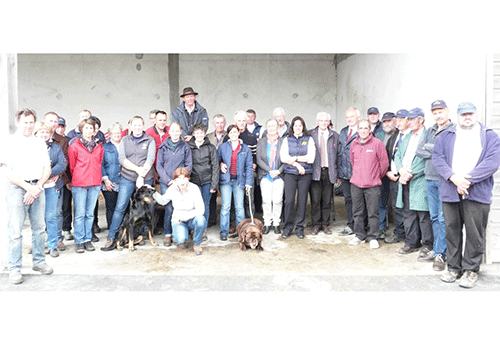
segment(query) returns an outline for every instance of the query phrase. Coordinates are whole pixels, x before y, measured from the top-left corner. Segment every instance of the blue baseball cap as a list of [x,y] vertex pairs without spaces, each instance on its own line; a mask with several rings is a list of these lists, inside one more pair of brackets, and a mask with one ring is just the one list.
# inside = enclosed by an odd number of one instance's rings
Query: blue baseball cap
[[476,107],[473,103],[469,102],[464,102],[459,104],[457,112],[459,116],[460,115],[468,113],[475,113],[477,112],[477,108]]
[[408,118],[413,119],[411,118],[415,118],[419,116],[424,116],[424,112],[419,108],[413,108],[415,109],[411,109],[408,113]]
[[66,126],[66,122],[64,118],[59,116],[59,119],[58,124],[61,125]]
[[396,117],[401,118],[407,118],[408,116],[408,111],[405,109],[401,109],[397,111],[396,116]]
[[396,115],[394,113],[390,112],[385,112],[387,113],[384,113],[382,118],[382,122],[386,120],[389,120],[395,117]]
[[447,108],[447,107],[446,103],[442,100],[435,100],[431,105],[431,111],[435,109],[442,108]]
[[370,107],[367,111],[367,114],[380,114],[378,108],[374,107]]

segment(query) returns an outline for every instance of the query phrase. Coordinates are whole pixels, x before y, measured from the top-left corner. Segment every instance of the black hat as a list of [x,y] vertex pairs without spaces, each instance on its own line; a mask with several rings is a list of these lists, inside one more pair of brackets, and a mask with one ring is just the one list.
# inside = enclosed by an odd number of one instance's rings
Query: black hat
[[192,94],[197,95],[198,95],[198,93],[194,91],[192,87],[187,87],[183,89],[183,93],[180,96],[181,98],[185,96],[186,95]]

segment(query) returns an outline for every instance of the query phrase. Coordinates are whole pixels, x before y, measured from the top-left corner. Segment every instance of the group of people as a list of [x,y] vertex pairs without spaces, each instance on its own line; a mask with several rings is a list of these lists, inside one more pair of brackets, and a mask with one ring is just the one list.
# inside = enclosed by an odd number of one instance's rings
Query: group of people
[[[434,270],[447,270],[440,279],[450,283],[460,278],[460,286],[471,287],[476,283],[484,249],[484,236],[492,196],[493,176],[500,164],[500,141],[497,134],[478,122],[476,106],[466,101],[458,106],[457,125],[451,122],[447,105],[441,99],[430,104],[435,124],[425,128],[423,110],[419,108],[381,114],[376,107],[368,108],[366,119],[361,119],[360,111],[352,106],[345,113],[346,126],[337,133],[333,128],[330,114],[323,112],[316,114],[316,127],[308,131],[303,117],[295,116],[288,124],[284,108],[276,108],[264,126],[257,124],[255,110],[236,111],[232,123],[226,129],[226,118],[220,113],[212,118],[213,132],[206,134],[209,123],[207,111],[196,100],[197,93],[190,87],[183,90],[181,104],[173,111],[170,126],[166,111],[154,109],[149,115],[152,126],[146,129],[142,116],[133,116],[125,129],[118,123],[113,123],[104,134],[100,129],[102,123],[87,110],[80,112],[79,126],[65,135],[65,119],[50,111],[37,123],[35,111],[23,108],[16,113],[17,132],[11,136],[11,148],[0,162],[9,182],[7,190],[9,223],[8,228],[9,276],[12,283],[21,284],[21,228],[28,213],[32,230],[33,269],[49,275],[54,270],[45,263],[44,243],[50,256],[57,257],[66,247],[63,240],[74,239],[76,253],[95,250],[97,223],[98,196],[101,191],[105,201],[108,236],[101,250],[110,251],[116,248],[115,235],[122,222],[131,196],[136,189],[146,184],[157,188],[154,198],[160,205],[165,205],[163,223],[164,245],[185,248],[191,231],[195,255],[200,255],[207,228],[216,224],[218,190],[221,198],[220,223],[220,240],[225,241],[238,224],[256,210],[261,210],[265,235],[272,231],[285,239],[294,234],[303,240],[308,196],[311,204],[311,235],[331,234],[330,224],[335,218],[333,203],[336,188],[343,194],[348,224],[338,236],[354,235],[347,244],[354,246],[368,241],[370,249],[377,249],[381,240],[387,243],[401,242],[400,255],[419,250],[418,261],[433,262]],[[391,231],[388,225],[391,212],[396,226]],[[73,236],[71,233],[72,200],[74,204]],[[462,230],[464,224],[466,236],[464,249]]]

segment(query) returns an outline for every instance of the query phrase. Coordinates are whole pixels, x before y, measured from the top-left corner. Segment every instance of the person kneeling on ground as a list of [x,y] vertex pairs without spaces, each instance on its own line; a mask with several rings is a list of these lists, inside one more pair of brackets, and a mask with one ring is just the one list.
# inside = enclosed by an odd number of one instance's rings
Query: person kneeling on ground
[[207,223],[204,215],[205,209],[203,200],[199,187],[190,182],[190,172],[186,167],[176,168],[173,174],[173,178],[175,183],[170,186],[162,196],[157,192],[152,196],[159,204],[164,205],[171,201],[173,208],[172,218],[171,222],[172,226],[174,241],[180,249],[185,249],[189,230],[194,230],[193,243],[193,248],[196,255],[201,255],[202,251],[201,244],[204,231],[205,232]]

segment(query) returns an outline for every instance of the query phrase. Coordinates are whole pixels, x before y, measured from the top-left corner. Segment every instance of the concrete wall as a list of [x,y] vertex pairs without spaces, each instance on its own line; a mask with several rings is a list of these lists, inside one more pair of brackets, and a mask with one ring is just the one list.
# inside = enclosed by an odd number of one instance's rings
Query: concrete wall
[[345,126],[344,111],[351,106],[357,107],[365,118],[367,109],[376,105],[382,113],[389,111],[395,112],[403,108],[409,110],[416,107],[421,107],[426,115],[426,126],[432,125],[434,121],[430,110],[430,104],[437,99],[444,99],[452,113],[452,121],[456,122],[456,111],[458,104],[464,101],[475,102],[484,124],[486,54],[465,55],[427,52],[423,54],[362,54],[352,55],[339,63],[337,79],[337,103],[336,114],[342,114],[341,123]]

